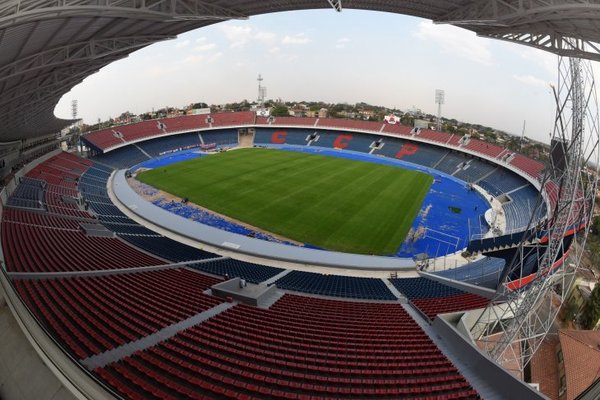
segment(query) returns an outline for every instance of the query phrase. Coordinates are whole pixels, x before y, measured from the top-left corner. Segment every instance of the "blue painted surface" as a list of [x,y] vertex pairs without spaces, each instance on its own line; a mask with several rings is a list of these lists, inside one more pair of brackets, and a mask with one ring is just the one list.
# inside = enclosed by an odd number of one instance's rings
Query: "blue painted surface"
[[198,158],[206,155],[206,153],[202,153],[197,149],[193,149],[189,150],[186,150],[164,155],[141,163],[134,166],[129,169],[132,172],[137,170],[141,168],[146,168],[150,169],[157,168],[188,160]]
[[[461,180],[428,167],[395,159],[346,150],[340,150],[316,147],[270,144],[267,146],[284,150],[318,154],[322,155],[375,163],[409,169],[427,173],[434,177],[434,182],[423,201],[421,209],[414,221],[408,236],[393,256],[404,258],[411,258],[416,254],[427,253],[429,257],[441,256],[458,251],[467,246],[469,235],[487,232],[487,226],[481,217],[489,207],[489,203],[478,192],[469,190],[467,184]],[[270,235],[257,232],[206,211],[178,202],[172,202],[163,198],[152,201],[155,205],[181,216],[225,231],[269,241],[291,244],[277,239]],[[206,155],[196,149],[171,154],[136,165],[131,170],[142,168],[155,168]],[[147,186],[148,194],[156,194],[156,190]],[[461,208],[459,213],[453,213],[449,207]],[[308,243],[305,247],[316,248]]]

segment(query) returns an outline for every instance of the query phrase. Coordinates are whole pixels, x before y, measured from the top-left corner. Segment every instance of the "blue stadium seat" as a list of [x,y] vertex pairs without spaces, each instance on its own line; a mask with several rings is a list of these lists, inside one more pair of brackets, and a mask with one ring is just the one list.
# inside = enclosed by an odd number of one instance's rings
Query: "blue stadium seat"
[[381,279],[373,278],[360,278],[347,276],[329,275],[299,271],[292,271],[275,282],[279,288],[301,292],[328,296],[366,299],[389,300],[396,300],[396,298],[389,290],[386,285]]

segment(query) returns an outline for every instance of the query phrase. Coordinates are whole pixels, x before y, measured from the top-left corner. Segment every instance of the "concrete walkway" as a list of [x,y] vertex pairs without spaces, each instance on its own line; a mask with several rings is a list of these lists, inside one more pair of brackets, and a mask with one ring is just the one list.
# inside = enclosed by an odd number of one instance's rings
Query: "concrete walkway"
[[12,279],[28,279],[32,280],[41,279],[53,279],[71,277],[92,277],[112,275],[118,275],[145,272],[185,267],[189,264],[200,264],[230,258],[228,257],[217,257],[213,258],[187,261],[176,263],[152,266],[138,267],[115,269],[110,269],[83,271],[46,272],[8,272],[8,276]]

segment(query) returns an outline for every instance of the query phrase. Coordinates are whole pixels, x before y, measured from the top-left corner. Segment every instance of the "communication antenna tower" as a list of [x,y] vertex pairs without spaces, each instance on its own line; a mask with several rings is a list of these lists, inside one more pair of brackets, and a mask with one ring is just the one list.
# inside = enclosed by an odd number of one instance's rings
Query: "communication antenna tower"
[[263,108],[266,96],[267,87],[262,86],[262,84],[263,79],[260,73],[257,80],[258,82],[258,108],[261,109]]
[[444,90],[436,89],[435,94],[435,101],[438,106],[437,115],[436,131],[441,131],[441,110],[442,106],[445,102],[445,92]]
[[73,120],[76,120],[78,115],[78,100],[74,99],[71,103],[72,117]]

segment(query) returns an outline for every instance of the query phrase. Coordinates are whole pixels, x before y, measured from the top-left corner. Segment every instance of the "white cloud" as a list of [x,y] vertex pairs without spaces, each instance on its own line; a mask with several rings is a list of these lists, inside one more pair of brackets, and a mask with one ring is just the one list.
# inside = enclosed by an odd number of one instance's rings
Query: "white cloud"
[[309,37],[307,37],[305,33],[299,33],[293,36],[287,35],[282,39],[282,43],[285,44],[301,45],[309,43],[311,41]]
[[345,48],[346,46],[350,41],[350,39],[345,37],[341,38],[336,41],[336,48],[341,49]]
[[258,30],[249,26],[233,25],[224,25],[220,27],[226,38],[230,43],[230,47],[242,47],[251,41],[258,41],[266,44],[270,44],[276,41],[277,35],[272,32]]
[[198,63],[202,62],[205,58],[205,56],[201,55],[191,55],[183,59],[183,63],[191,64],[194,63]]
[[205,37],[201,37],[196,39],[196,43],[200,44],[206,41],[208,39]]
[[532,86],[539,87],[549,88],[549,82],[547,82],[541,79],[535,77],[531,75],[512,75],[513,79],[514,79],[524,84]]
[[230,47],[241,47],[245,45],[250,39],[252,35],[252,28],[249,26],[224,25],[220,27],[221,31],[225,34],[226,39],[230,42]]
[[276,34],[271,32],[263,31],[259,31],[253,35],[253,38],[259,41],[269,44],[269,43],[273,43],[276,39]]
[[279,53],[281,49],[278,47],[273,47],[268,50],[269,53],[274,54]]
[[212,54],[206,61],[210,63],[215,62],[222,58],[223,54],[222,52],[217,52],[219,53]]
[[216,48],[217,47],[216,44],[212,43],[209,43],[205,44],[194,47],[194,50],[199,52],[208,51]]
[[449,25],[438,25],[434,24],[430,21],[421,21],[418,26],[418,30],[413,34],[417,37],[425,41],[436,43],[441,48],[443,52],[462,57],[471,61],[487,65],[492,65],[492,55],[487,42],[483,39],[477,37],[474,33],[467,30]]
[[178,42],[175,44],[175,48],[177,49],[181,49],[187,47],[190,43],[190,41],[188,40],[183,40],[185,41]]

